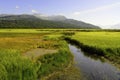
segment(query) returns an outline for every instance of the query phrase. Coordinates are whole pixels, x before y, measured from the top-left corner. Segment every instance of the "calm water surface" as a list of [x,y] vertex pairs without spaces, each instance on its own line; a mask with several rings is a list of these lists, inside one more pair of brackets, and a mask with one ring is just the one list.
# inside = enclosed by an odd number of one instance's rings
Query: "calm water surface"
[[86,80],[120,80],[120,71],[118,70],[117,69],[117,68],[106,62],[103,62],[99,59],[96,60],[90,57],[83,55],[85,54],[81,51],[82,50],[73,45],[69,44],[70,51],[73,53],[75,61],[75,66],[77,66],[80,70],[84,78],[85,76]]

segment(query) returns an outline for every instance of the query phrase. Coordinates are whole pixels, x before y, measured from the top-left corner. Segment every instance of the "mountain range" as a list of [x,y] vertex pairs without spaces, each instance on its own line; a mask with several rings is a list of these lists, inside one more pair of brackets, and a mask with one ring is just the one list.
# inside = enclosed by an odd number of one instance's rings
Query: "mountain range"
[[40,14],[30,14],[32,15],[28,14],[15,15],[11,14],[1,14],[0,17],[0,28],[72,28],[87,29],[100,29],[100,27],[98,26],[93,25],[88,23],[86,23],[82,21],[78,21],[73,19],[69,19],[64,16],[59,15],[49,16],[44,15]]

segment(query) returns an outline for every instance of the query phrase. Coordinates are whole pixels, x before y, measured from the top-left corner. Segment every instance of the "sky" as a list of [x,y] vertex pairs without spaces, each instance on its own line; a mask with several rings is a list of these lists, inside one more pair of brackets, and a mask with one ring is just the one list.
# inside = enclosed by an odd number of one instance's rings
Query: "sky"
[[120,23],[120,0],[0,0],[0,14],[30,14],[39,13],[47,15],[63,15],[67,17],[68,18],[76,19],[77,20],[84,21],[88,23],[93,23],[91,24],[102,26],[104,28],[108,28],[104,26],[112,25]]

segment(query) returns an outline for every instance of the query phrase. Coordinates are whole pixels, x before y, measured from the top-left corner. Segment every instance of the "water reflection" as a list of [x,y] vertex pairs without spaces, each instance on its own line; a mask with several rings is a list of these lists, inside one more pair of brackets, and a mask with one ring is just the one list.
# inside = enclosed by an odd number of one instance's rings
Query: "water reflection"
[[75,58],[76,65],[75,63],[75,65],[80,69],[82,74],[84,75],[82,76],[87,78],[87,80],[120,80],[120,71],[118,71],[115,67],[108,63],[103,61],[102,62],[100,56],[99,59],[97,55],[91,56],[85,53],[85,54],[78,48],[74,46],[69,44],[70,51],[72,52]]

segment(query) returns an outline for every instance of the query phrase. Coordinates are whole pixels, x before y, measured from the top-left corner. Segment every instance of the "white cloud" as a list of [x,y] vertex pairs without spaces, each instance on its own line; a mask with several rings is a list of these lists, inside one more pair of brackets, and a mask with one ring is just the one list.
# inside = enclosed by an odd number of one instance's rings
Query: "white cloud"
[[73,15],[79,16],[79,15],[83,14],[87,14],[101,11],[110,9],[118,7],[120,7],[120,2],[118,2],[113,4],[112,4],[99,7],[96,8],[83,11],[78,11],[73,13]]
[[21,7],[17,6],[14,8],[18,9]]
[[106,25],[113,25],[119,23],[120,23],[120,18],[119,13],[120,15],[120,9],[119,11],[120,7],[120,2],[118,2],[116,3],[107,5],[98,7],[96,8],[86,10],[82,11],[77,11],[73,13],[65,15],[69,18],[73,18],[74,19],[83,21],[89,23],[96,25],[98,25],[102,27],[103,28],[107,28]]
[[33,13],[37,13],[39,12],[33,9],[31,12]]

